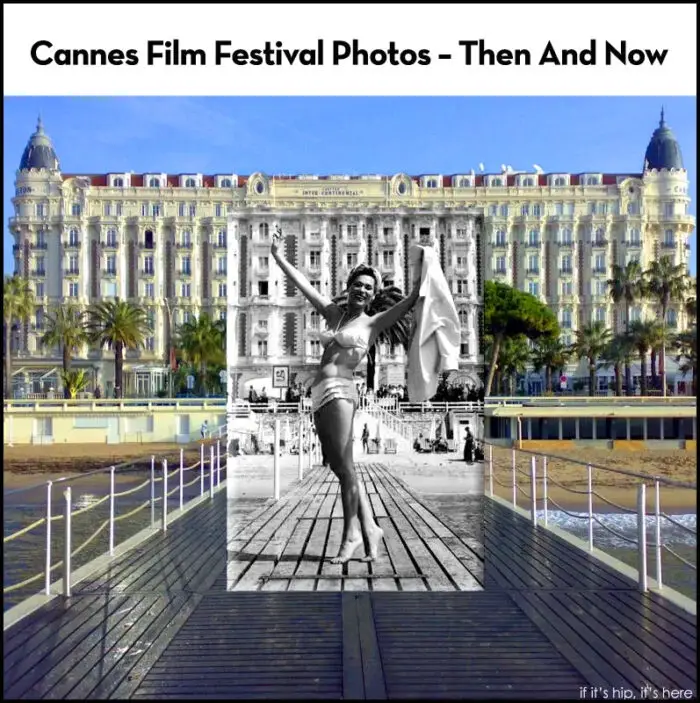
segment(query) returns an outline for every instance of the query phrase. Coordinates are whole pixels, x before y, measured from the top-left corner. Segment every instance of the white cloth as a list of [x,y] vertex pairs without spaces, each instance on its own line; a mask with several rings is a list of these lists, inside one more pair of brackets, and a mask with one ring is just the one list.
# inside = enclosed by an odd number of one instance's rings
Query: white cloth
[[460,329],[459,318],[449,286],[440,266],[437,254],[434,248],[415,245],[408,251],[413,269],[420,250],[423,250],[423,259],[418,300],[414,309],[414,324],[409,346],[407,370],[407,387],[410,402],[422,402],[430,399],[436,392],[441,373],[459,369]]

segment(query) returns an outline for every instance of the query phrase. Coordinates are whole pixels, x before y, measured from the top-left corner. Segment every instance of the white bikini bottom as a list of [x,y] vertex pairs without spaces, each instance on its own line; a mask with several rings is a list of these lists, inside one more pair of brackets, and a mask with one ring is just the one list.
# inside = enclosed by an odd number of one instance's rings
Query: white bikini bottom
[[311,394],[312,412],[316,412],[331,401],[338,399],[344,399],[352,401],[357,408],[359,401],[357,389],[353,380],[340,377],[332,377],[323,379],[311,388]]

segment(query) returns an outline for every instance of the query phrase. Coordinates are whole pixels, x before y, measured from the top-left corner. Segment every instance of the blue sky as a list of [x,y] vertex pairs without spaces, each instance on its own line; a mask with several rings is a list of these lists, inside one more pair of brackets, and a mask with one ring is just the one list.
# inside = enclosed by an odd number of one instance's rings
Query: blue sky
[[[251,173],[259,170],[270,174],[315,173],[458,173],[476,169],[481,161],[489,172],[498,172],[502,163],[519,170],[531,170],[536,163],[547,172],[583,172],[636,173],[641,170],[646,146],[657,124],[662,103],[666,109],[666,120],[680,142],[690,181],[691,213],[696,216],[696,98],[560,97],[365,98],[123,97],[115,98],[61,97],[5,97],[4,102],[4,198],[5,222],[12,213],[15,171],[39,113],[56,148],[64,173],[149,172]],[[11,239],[5,223],[4,246],[5,272],[12,272]],[[691,237],[691,273],[696,274],[696,234]]]

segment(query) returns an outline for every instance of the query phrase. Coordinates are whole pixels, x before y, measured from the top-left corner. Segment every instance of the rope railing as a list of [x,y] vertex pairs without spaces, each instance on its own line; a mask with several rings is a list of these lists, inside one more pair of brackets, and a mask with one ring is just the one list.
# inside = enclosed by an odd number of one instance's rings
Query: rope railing
[[[485,442],[488,447],[488,494],[494,496],[494,484],[501,486],[515,508],[519,493],[530,499],[530,518],[534,526],[548,527],[551,507],[576,520],[587,522],[588,550],[594,552],[594,524],[626,543],[637,546],[637,558],[638,584],[641,591],[648,591],[647,553],[650,548],[655,551],[656,588],[663,589],[662,554],[664,550],[696,572],[698,567],[663,542],[662,521],[667,521],[686,533],[697,537],[697,531],[690,528],[661,511],[660,487],[664,485],[692,489],[696,489],[696,484],[587,463],[566,457],[547,455],[530,450],[511,448],[510,467],[501,473],[510,473],[510,482],[503,482],[494,474],[494,444]],[[594,490],[593,469],[639,478],[636,510],[625,507]],[[593,512],[593,501],[595,497],[625,514],[634,514],[637,518],[637,534],[636,539],[613,528]],[[554,479],[547,471],[548,461],[553,459],[586,467],[587,485],[586,489],[574,488]],[[566,493],[587,497],[587,506],[584,512],[572,512],[553,499],[548,490],[553,485]],[[651,484],[654,490],[654,511],[647,516],[646,503],[647,484]],[[530,457],[531,467],[529,472],[518,466],[516,450]],[[520,474],[529,477],[530,493],[526,491],[517,479]],[[646,538],[648,529],[653,529],[655,534],[653,542]],[[538,506],[542,507],[543,518],[538,517]],[[652,526],[647,525],[647,518],[652,518]],[[537,495],[538,486],[542,492],[542,498]],[[537,470],[538,460],[541,466],[539,474]]]
[[[168,520],[166,500],[180,491],[179,508],[183,510],[186,504],[205,495],[205,484],[208,479],[210,498],[221,485],[221,475],[225,468],[228,455],[226,449],[225,436],[219,427],[218,439],[200,443],[200,460],[184,467],[184,447],[180,451],[180,464],[168,472],[168,461],[165,456],[151,455],[151,476],[137,485],[119,492],[115,490],[115,475],[118,469],[133,468],[135,462],[126,462],[72,477],[58,479],[46,482],[46,515],[4,537],[3,544],[10,543],[42,526],[46,526],[46,566],[42,571],[17,583],[2,587],[4,595],[19,590],[45,578],[45,594],[51,595],[51,574],[63,565],[64,572],[63,585],[64,595],[70,595],[71,560],[82,552],[109,528],[109,556],[113,555],[115,547],[115,525],[151,507],[151,527],[155,526],[155,508],[158,503],[162,506],[162,530],[167,529]],[[98,474],[110,475],[109,493],[84,507],[76,510],[71,501],[71,484],[89,475],[93,477]],[[109,516],[76,547],[72,545],[72,520],[109,502]],[[51,524],[60,521],[65,524],[64,537],[64,559],[51,565],[52,537]],[[136,494],[150,486],[150,498],[121,515],[116,515],[116,499]],[[65,491],[65,509],[62,513],[52,514],[52,488],[63,483],[68,484]],[[200,491],[185,502],[183,490],[200,482]],[[188,482],[184,481],[185,472],[199,469],[196,476]],[[168,490],[168,481],[179,474],[181,480]],[[156,485],[165,483],[163,489],[157,496]],[[156,477],[156,463],[163,466]],[[209,455],[205,456],[205,444],[209,449]],[[27,490],[40,488],[42,486],[31,486]]]

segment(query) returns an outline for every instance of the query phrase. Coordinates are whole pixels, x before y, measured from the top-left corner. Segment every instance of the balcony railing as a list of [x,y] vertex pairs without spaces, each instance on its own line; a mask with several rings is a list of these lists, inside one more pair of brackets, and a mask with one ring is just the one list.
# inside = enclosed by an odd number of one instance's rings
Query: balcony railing
[[81,240],[63,240],[62,243],[65,249],[73,249],[80,248],[81,244],[82,244]]
[[141,271],[141,275],[146,276],[154,276],[154,269],[147,268],[143,268]]
[[175,248],[178,249],[186,249],[190,250],[193,246],[192,242],[179,242],[175,243]]
[[106,276],[112,277],[117,275],[117,273],[116,269],[108,268],[107,268],[103,271],[103,275]]
[[556,243],[561,247],[565,247],[572,248],[575,246],[575,242],[571,240],[561,240]]
[[495,248],[507,248],[507,242],[504,240],[497,240],[499,239],[492,241],[492,246]]
[[179,273],[180,277],[191,277],[192,274],[191,269],[180,269],[178,273]]
[[527,268],[526,270],[526,274],[529,275],[539,275],[540,271],[541,270],[537,267],[538,268]]
[[595,274],[607,274],[608,270],[606,265],[602,267],[594,267],[591,271]]
[[218,241],[213,243],[213,248],[218,249],[225,249],[227,248],[227,244],[225,241],[223,242]]
[[661,243],[661,247],[665,249],[675,249],[676,247],[676,242],[670,241],[665,241]]
[[115,249],[119,248],[119,244],[118,241],[114,240],[106,240],[102,242],[101,243],[102,248],[111,249]]
[[47,242],[38,242],[30,244],[30,249],[35,250],[47,250],[48,246]]
[[80,274],[80,269],[78,268],[69,268],[64,270],[64,275],[67,276],[79,276]]
[[505,268],[498,268],[494,269],[494,274],[497,275],[506,275],[507,273],[507,269]]
[[541,247],[542,242],[540,241],[530,241],[525,243],[525,248],[537,248]]
[[642,244],[641,240],[625,240],[624,243],[627,246],[635,248],[639,248],[643,245]]
[[46,270],[44,269],[36,269],[31,272],[32,276],[39,277],[45,277],[46,275]]
[[560,276],[561,275],[569,275],[573,274],[573,268],[571,267],[563,267],[559,269]]
[[592,241],[592,247],[604,247],[608,245],[610,241],[604,238],[600,239],[600,238]]

